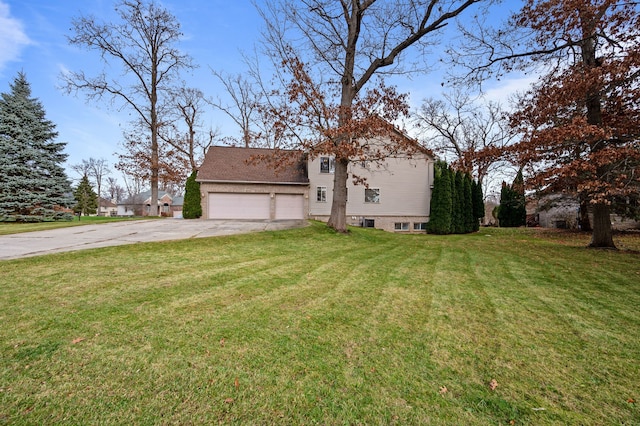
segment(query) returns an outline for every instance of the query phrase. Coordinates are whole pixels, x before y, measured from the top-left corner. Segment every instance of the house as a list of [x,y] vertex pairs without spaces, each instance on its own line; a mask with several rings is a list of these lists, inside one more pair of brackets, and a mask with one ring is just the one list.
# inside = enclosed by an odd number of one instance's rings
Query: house
[[[271,157],[275,151],[267,149],[213,146],[209,148],[198,174],[202,197],[203,219],[311,219],[327,221],[330,214],[334,172],[334,157],[324,155],[308,160],[302,152],[289,152],[293,159],[287,167],[277,170],[267,161],[251,161],[260,156]],[[430,151],[417,146],[416,153],[391,155],[380,164],[371,162],[351,162],[350,173],[366,180],[366,185],[353,185],[352,178],[348,180],[347,220],[350,225],[369,227],[398,232],[424,232],[429,215],[434,159]]]
[[[564,193],[555,193],[542,196],[541,198],[530,200],[527,206],[528,217],[533,216],[536,223],[540,226],[546,228],[575,229],[579,229],[580,204],[577,198],[574,194]],[[621,230],[640,229],[640,222],[612,213],[610,216],[612,229],[617,230]],[[589,213],[590,221],[594,220],[589,208]]]
[[[128,198],[117,205],[117,216],[145,216],[149,215],[151,203],[151,191],[148,190]],[[161,216],[170,217],[181,217],[184,198],[180,196],[174,196],[164,191],[158,191],[158,204]]]
[[114,200],[109,200],[101,197],[97,200],[99,201],[99,207],[97,213],[98,216],[116,216],[118,212],[117,208],[117,204],[112,201]]

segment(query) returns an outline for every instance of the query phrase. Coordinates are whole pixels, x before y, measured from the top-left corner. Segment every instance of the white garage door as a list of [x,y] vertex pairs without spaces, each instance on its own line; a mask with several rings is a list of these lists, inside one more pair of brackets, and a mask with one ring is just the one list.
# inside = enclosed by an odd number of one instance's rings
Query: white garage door
[[275,219],[304,219],[304,213],[303,209],[304,205],[303,195],[299,194],[276,194],[276,208]]
[[236,193],[210,193],[208,201],[209,212],[208,219],[270,219],[270,194]]

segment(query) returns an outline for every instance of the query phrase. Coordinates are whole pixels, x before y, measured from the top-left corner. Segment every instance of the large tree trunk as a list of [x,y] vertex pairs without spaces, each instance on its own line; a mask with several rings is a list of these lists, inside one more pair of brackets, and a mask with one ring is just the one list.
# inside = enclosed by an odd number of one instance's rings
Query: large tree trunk
[[[593,232],[590,247],[609,248],[616,249],[613,241],[609,206],[602,202],[593,205]],[[599,67],[602,64],[597,60],[595,39],[596,25],[596,18],[585,11],[580,11],[581,22],[584,40],[582,43],[582,59],[585,66],[590,69]],[[587,123],[603,128],[602,105],[601,95],[598,87],[592,87],[587,93],[586,101],[587,113]],[[601,141],[597,141],[591,144],[592,153],[602,149],[604,145]],[[604,176],[606,172],[606,167],[600,166],[597,171],[597,177]]]
[[603,203],[599,203],[593,205],[593,229],[592,238],[589,247],[598,248],[609,248],[616,249],[612,236],[612,230],[610,218],[610,210],[609,205]]
[[328,223],[329,226],[339,232],[347,232],[346,214],[347,192],[348,167],[349,161],[348,159],[336,159],[334,178],[334,184],[332,200],[331,214]]
[[591,232],[593,229],[590,222],[588,208],[590,204],[588,199],[586,197],[580,196],[579,219],[579,226],[581,231],[587,232]]

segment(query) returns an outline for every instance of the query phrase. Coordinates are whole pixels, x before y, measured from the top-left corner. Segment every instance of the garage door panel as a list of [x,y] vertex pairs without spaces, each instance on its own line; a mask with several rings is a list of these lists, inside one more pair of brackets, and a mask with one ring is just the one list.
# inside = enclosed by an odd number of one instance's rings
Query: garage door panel
[[241,193],[209,193],[209,219],[270,219],[270,194]]
[[286,219],[304,219],[304,199],[302,194],[276,194],[276,210],[275,219],[283,220]]

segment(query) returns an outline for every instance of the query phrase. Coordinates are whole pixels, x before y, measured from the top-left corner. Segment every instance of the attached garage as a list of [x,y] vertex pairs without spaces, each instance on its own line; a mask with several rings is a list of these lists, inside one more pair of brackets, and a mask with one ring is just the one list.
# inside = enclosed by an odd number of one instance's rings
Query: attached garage
[[304,219],[304,199],[303,194],[276,194],[275,199],[276,200],[275,207],[275,220],[296,219]]
[[209,193],[208,204],[208,218],[213,219],[270,219],[270,195],[262,193]]
[[[309,188],[306,165],[306,158],[301,151],[289,151],[258,148],[249,148],[218,146],[211,146],[208,150],[202,165],[198,171],[196,180],[200,183],[202,210],[205,219],[293,220],[305,220],[308,214]],[[282,159],[286,165],[276,168],[270,159]]]

